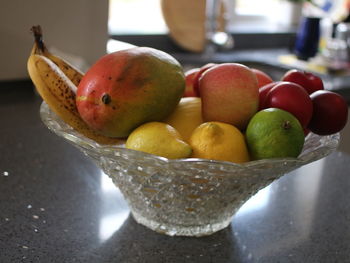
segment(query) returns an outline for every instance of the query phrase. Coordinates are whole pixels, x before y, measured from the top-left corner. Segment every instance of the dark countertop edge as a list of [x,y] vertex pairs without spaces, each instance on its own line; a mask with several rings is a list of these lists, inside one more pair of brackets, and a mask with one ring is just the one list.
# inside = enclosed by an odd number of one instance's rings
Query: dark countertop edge
[[[218,63],[234,62],[243,63],[257,63],[277,69],[280,71],[285,71],[291,69],[291,67],[278,61],[278,56],[291,53],[290,49],[286,47],[281,47],[279,48],[266,48],[244,49],[234,49],[231,51],[221,52],[217,52],[211,55],[203,53],[184,52],[178,50],[166,51],[171,55],[177,59],[183,66],[200,66],[209,62]],[[341,90],[346,93],[346,97],[350,95],[350,85],[349,87],[350,76],[325,75],[319,74],[326,81],[332,84],[332,90]],[[24,79],[0,80],[0,87],[3,92],[6,89],[10,90],[14,88],[33,89],[33,84],[29,77]]]
[[12,89],[31,89],[33,88],[33,84],[29,77],[28,78],[14,79],[4,80],[0,80],[0,88],[2,91],[6,91],[6,90],[10,91]]
[[[280,48],[282,47],[291,49],[294,45],[296,35],[296,31],[283,31],[279,32],[267,31],[265,32],[233,32],[231,33],[234,39],[235,45],[231,51],[238,50],[256,49],[271,48]],[[168,52],[174,52],[193,53],[186,50],[177,45],[170,35],[166,34],[149,34],[145,35],[135,34],[111,34],[110,37],[112,39],[129,43],[138,46],[146,46],[156,48]]]

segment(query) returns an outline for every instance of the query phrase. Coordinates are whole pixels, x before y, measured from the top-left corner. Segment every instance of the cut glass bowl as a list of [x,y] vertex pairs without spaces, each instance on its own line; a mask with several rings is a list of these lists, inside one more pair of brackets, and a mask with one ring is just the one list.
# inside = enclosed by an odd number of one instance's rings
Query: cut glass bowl
[[74,130],[49,109],[47,104],[43,102],[40,109],[40,113],[42,120],[47,127],[59,136],[64,138],[78,148],[86,155],[93,159],[98,166],[109,176],[121,191],[136,221],[155,231],[169,235],[194,236],[208,235],[227,227],[230,223],[235,212],[255,193],[283,175],[304,165],[325,157],[337,148],[340,137],[339,133],[328,136],[319,136],[311,133],[307,136],[303,150],[298,158],[271,159],[247,162],[243,164],[190,158],[173,160],[125,148],[123,144],[111,146],[103,146],[81,135]]

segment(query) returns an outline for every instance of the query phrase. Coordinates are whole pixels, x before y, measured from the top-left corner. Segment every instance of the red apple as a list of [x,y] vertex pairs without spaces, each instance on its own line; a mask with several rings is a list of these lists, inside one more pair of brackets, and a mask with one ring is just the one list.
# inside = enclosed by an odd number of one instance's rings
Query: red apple
[[216,65],[215,63],[208,63],[201,67],[199,71],[194,77],[193,84],[193,88],[194,92],[197,97],[200,97],[199,82],[199,80],[204,72],[210,68]]
[[324,88],[322,79],[312,73],[295,69],[294,69],[287,71],[282,78],[282,81],[287,81],[299,84],[300,85],[310,94],[318,90],[323,90]]
[[257,112],[259,101],[259,96],[257,80],[254,73],[247,67],[241,64],[235,63],[224,63],[212,67],[205,72],[200,79],[199,85],[202,101],[202,113],[204,121],[219,121],[231,124],[242,130],[246,128],[246,126],[253,115]]
[[262,71],[254,68],[251,68],[251,69],[255,74],[257,78],[258,84],[258,86],[259,88],[265,86],[265,85],[273,82],[273,80],[269,75]]
[[266,96],[271,89],[272,88],[281,82],[279,81],[275,82],[273,82],[265,85],[259,88],[259,110],[265,109],[266,107],[264,106],[265,102]]
[[193,68],[185,72],[185,78],[186,86],[185,91],[183,97],[196,97],[196,95],[193,89],[193,87],[194,79],[196,75],[199,71],[201,69],[197,68]]
[[313,105],[310,97],[303,87],[295,83],[289,82],[280,82],[270,90],[266,96],[264,106],[268,108],[277,108],[285,110],[293,114],[299,121],[303,127],[307,127],[308,124],[312,116],[313,109]]
[[344,98],[340,95],[336,93],[329,91],[321,90],[323,91],[317,91],[310,95],[313,105],[314,112],[308,127],[313,133],[320,135],[328,135],[336,133],[342,130],[346,124],[348,117],[348,106]]

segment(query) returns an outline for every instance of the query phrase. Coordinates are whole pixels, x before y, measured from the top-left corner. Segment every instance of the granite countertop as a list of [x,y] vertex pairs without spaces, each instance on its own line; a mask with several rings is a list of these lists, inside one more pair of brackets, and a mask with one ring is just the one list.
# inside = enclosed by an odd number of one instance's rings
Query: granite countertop
[[350,176],[350,122],[342,133],[342,139],[339,149],[328,157],[305,166],[287,174],[259,192],[244,205],[233,218],[229,227],[213,235],[201,238],[171,237],[156,233],[136,223],[130,214],[121,194],[108,177],[77,149],[48,130],[40,120],[39,114],[40,98],[29,88],[2,89],[0,100],[0,262],[128,262],[199,262],[203,263],[250,262],[350,262],[349,242],[350,238]]

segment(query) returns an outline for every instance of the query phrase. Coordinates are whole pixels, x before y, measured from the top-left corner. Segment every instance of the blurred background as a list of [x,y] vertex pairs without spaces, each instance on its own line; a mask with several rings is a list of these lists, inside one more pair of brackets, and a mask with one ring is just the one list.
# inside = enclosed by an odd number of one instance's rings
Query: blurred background
[[44,32],[44,40],[53,51],[69,60],[84,71],[103,54],[126,47],[125,42],[130,44],[155,47],[173,54],[181,60],[184,54],[193,54],[192,59],[208,51],[207,46],[213,43],[216,52],[232,52],[243,50],[284,48],[297,57],[284,57],[284,63],[294,63],[295,59],[308,60],[311,55],[298,55],[295,51],[297,38],[304,18],[316,17],[318,33],[311,41],[317,44],[317,54],[323,55],[322,63],[329,57],[339,59],[333,67],[348,69],[349,25],[349,0],[315,0],[311,1],[293,0],[226,0],[222,1],[200,0],[105,0],[46,1],[34,0],[25,1],[15,0],[1,0],[0,21],[1,48],[0,53],[0,81],[7,81],[27,79],[26,61],[32,46],[33,40],[30,30],[31,26],[40,24]]

